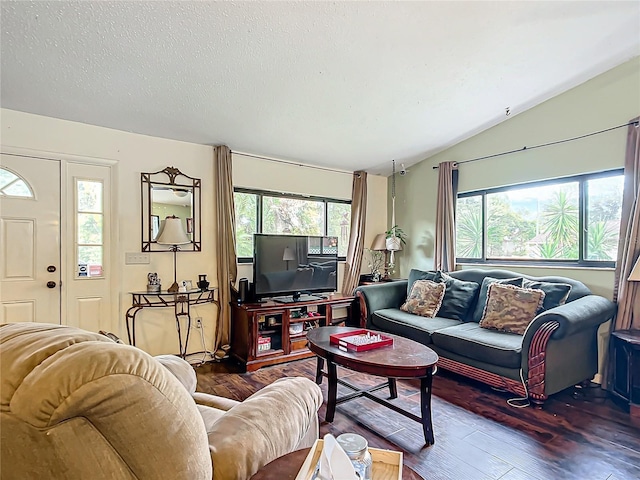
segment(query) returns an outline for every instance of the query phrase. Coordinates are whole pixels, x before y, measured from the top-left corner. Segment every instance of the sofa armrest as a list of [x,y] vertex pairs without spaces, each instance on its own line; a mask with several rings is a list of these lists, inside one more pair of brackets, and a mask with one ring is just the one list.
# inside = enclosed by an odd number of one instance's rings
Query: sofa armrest
[[569,303],[550,309],[538,315],[527,329],[523,343],[523,349],[529,345],[537,329],[544,324],[550,322],[558,322],[558,327],[553,334],[552,338],[557,339],[573,335],[583,330],[595,327],[605,322],[613,317],[617,308],[616,304],[603,297],[596,295],[587,295]]
[[209,394],[201,392],[196,392],[192,394],[192,395],[197,405],[205,406],[221,410],[227,411],[240,403],[241,402],[232,399]]
[[280,379],[260,390],[239,404],[227,411],[211,428],[208,435],[215,480],[237,480],[250,478],[258,469],[276,458],[293,451],[311,428],[315,425],[318,409],[322,402],[322,394],[320,389],[313,381],[301,377]]
[[371,325],[371,314],[376,311],[387,308],[399,308],[406,299],[407,293],[407,280],[399,280],[401,281],[385,282],[375,285],[367,285],[358,287],[354,292],[355,296],[359,299],[360,306],[361,324],[369,328]]

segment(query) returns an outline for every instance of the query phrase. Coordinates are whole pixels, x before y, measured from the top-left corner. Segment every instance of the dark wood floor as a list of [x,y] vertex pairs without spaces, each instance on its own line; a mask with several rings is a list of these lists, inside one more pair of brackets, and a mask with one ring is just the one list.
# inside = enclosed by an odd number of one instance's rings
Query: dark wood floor
[[[447,372],[439,372],[434,379],[432,407],[436,444],[425,448],[421,425],[367,399],[361,398],[339,405],[333,424],[323,422],[326,404],[320,408],[321,434],[355,432],[365,436],[372,447],[404,451],[404,462],[427,479],[499,479],[503,480],[592,479],[611,480],[640,479],[640,425],[631,422],[628,413],[610,400],[600,388],[571,389],[554,396],[545,405],[544,409],[510,407],[506,402],[512,395]],[[315,371],[315,359],[309,359],[261,369],[251,373],[241,373],[231,364],[207,364],[197,368],[198,390],[239,400],[244,399],[264,386],[283,376],[304,376],[313,380]],[[397,403],[419,415],[419,396],[416,382],[399,381]],[[339,368],[339,376],[357,384],[368,385],[379,383],[380,379]],[[326,379],[321,386],[326,397]],[[338,395],[349,392],[339,389]],[[379,394],[383,397],[387,391],[381,390]]]

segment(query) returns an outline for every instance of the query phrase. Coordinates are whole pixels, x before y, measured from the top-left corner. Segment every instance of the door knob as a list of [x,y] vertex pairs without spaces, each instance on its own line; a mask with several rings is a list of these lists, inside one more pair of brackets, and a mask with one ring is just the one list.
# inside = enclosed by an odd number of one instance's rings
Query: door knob
[[47,268],[47,272],[52,273],[56,271],[56,267],[53,265],[49,265]]
[[46,285],[48,288],[52,288],[51,289],[56,287],[56,282],[52,281],[48,281]]

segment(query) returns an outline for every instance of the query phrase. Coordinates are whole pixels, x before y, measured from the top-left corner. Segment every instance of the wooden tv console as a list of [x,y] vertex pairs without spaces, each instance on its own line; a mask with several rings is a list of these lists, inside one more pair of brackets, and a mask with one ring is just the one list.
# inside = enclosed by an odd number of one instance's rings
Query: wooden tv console
[[[318,300],[289,303],[280,303],[273,301],[259,303],[231,304],[231,357],[240,362],[250,372],[262,367],[315,356],[307,347],[306,333],[308,329],[321,326],[347,324],[352,317],[352,308],[354,297],[334,294]],[[337,313],[336,309],[346,309],[346,315]]]

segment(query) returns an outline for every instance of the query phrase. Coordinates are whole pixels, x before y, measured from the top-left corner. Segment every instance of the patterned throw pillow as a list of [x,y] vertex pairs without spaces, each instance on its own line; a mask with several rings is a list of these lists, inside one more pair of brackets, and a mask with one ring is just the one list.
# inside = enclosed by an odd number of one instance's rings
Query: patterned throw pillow
[[507,284],[522,287],[523,277],[510,278],[504,279],[499,279],[488,276],[484,278],[480,288],[478,299],[472,316],[472,321],[479,323],[483,316],[488,294],[488,287],[493,283]]
[[487,299],[483,315],[479,325],[484,328],[522,335],[536,315],[544,300],[545,294],[542,290],[524,288],[505,284],[493,283],[489,286]]
[[439,283],[429,280],[418,280],[414,282],[411,292],[406,301],[401,307],[402,311],[430,318],[434,317],[440,308],[445,293],[446,285],[443,283]]

